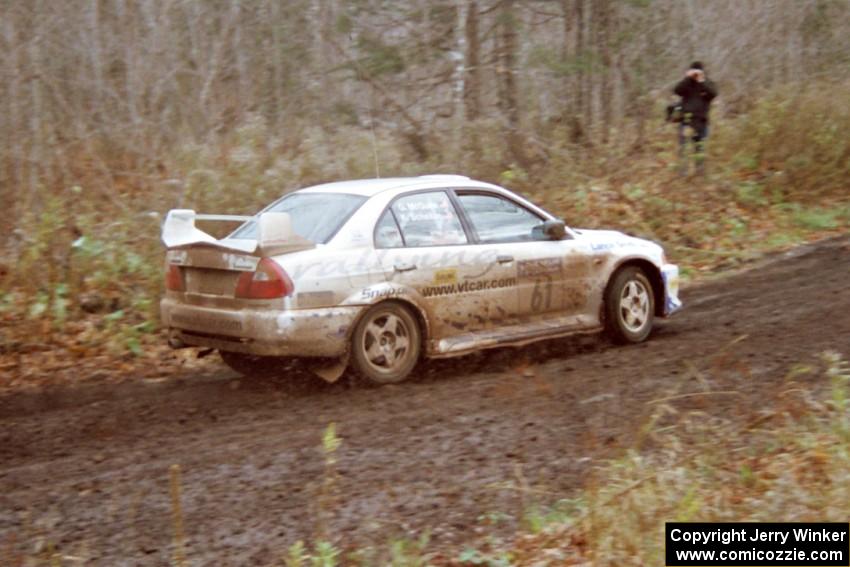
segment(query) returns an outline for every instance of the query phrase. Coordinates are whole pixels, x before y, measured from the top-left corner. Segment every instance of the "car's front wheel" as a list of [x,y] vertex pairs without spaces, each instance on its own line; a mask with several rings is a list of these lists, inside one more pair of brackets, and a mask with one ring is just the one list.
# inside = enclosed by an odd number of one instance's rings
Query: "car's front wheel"
[[617,272],[609,284],[605,297],[605,322],[606,330],[614,341],[620,343],[640,343],[648,337],[653,327],[654,305],[654,297],[652,285],[643,270],[634,266],[629,266]]
[[415,317],[406,306],[393,302],[385,302],[370,308],[358,323],[352,335],[351,363],[354,370],[370,384],[381,385],[400,382],[408,377],[418,362],[421,350],[421,332]]

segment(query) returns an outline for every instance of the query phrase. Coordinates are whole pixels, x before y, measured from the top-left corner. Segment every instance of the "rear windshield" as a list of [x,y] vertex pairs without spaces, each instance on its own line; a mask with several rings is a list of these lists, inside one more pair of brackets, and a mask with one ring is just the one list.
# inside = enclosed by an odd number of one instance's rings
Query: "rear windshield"
[[[263,212],[284,212],[290,214],[293,229],[296,234],[315,243],[326,243],[367,198],[362,196],[336,193],[294,193],[286,196],[266,208]],[[257,239],[257,222],[250,221],[236,230],[230,237],[238,239]]]

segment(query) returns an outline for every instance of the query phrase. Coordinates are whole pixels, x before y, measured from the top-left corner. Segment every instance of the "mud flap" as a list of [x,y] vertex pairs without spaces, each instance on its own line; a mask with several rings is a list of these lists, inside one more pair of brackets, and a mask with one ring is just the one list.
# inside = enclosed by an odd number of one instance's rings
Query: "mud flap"
[[308,362],[306,365],[310,372],[329,383],[334,383],[344,374],[349,362],[349,355],[347,353],[342,357],[337,359]]

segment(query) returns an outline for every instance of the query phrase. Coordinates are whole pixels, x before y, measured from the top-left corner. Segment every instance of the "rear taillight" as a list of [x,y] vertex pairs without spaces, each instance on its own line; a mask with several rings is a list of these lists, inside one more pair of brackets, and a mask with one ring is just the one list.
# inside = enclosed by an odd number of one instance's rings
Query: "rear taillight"
[[256,299],[271,299],[284,297],[290,295],[294,289],[294,284],[284,270],[275,262],[268,258],[263,258],[259,262],[255,271],[242,273],[237,282],[235,294],[237,298]]
[[185,288],[181,271],[178,265],[171,264],[166,264],[165,285],[168,290],[175,291],[184,291]]

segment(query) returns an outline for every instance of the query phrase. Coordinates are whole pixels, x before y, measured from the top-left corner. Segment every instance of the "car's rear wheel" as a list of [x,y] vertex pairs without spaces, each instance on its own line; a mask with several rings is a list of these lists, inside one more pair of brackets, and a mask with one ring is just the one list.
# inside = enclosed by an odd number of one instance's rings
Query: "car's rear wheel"
[[605,323],[607,332],[616,343],[636,343],[644,341],[652,331],[654,311],[654,295],[652,285],[644,272],[636,266],[629,266],[618,271],[614,276],[607,289],[605,297]]
[[218,351],[223,362],[230,368],[236,372],[246,377],[253,376],[272,376],[283,372],[289,360],[284,358],[268,356],[261,356],[225,351]]
[[351,364],[357,374],[371,384],[380,385],[401,382],[410,375],[417,363],[421,352],[421,333],[417,320],[407,307],[395,302],[385,302],[370,308],[358,323],[352,335]]

